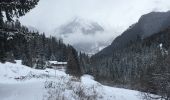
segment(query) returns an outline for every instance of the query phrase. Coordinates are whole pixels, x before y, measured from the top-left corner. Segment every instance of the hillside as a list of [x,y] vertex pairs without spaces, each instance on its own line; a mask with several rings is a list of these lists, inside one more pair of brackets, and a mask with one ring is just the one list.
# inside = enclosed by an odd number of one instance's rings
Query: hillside
[[103,50],[93,56],[96,58],[96,59],[102,57],[107,57],[111,55],[116,50],[123,49],[125,48],[132,43],[141,39],[144,39],[153,35],[163,30],[164,30],[170,26],[170,11],[166,12],[152,12],[142,16],[141,17],[138,22],[132,25],[124,32],[113,41],[111,45],[103,49]]
[[95,66],[94,67],[90,69],[93,69],[93,75],[95,75],[96,79],[102,82],[108,83],[125,87],[132,89],[143,91],[156,94],[163,96],[162,98],[167,98],[168,94],[169,80],[169,75],[170,71],[169,68],[170,64],[169,62],[170,56],[169,51],[170,53],[170,40],[169,42],[170,34],[170,29],[168,28],[155,34],[142,40],[139,40],[134,43],[129,44],[128,46],[123,49],[115,50],[112,55],[109,56],[111,57],[105,57],[96,59],[94,58],[91,59],[91,66]]
[[169,68],[170,64],[169,62],[170,56],[169,51],[170,53],[170,30],[168,20],[169,22],[169,12],[153,12],[146,15],[142,16],[138,23],[133,25],[126,31],[120,36],[115,39],[112,44],[104,49],[100,52],[93,56],[89,59],[84,60],[82,64],[86,71],[83,73],[89,73],[95,76],[95,79],[101,82],[112,85],[117,85],[121,87],[124,87],[141,91],[155,94],[160,95],[164,98],[169,98],[169,82],[170,84],[169,77],[170,70]]
[[[72,46],[64,44],[61,38],[60,40],[59,38],[50,36],[51,37],[46,37],[45,33],[42,33],[31,31],[25,26],[21,25],[21,23],[17,20],[14,22],[8,22],[6,21],[0,29],[0,62],[4,62],[3,63],[7,61],[10,62],[15,62],[14,59],[18,59],[22,60],[22,64],[31,67],[38,69],[45,69],[47,66],[46,62],[50,61],[49,60],[65,62],[68,62],[68,69],[74,68],[74,71],[78,73],[74,73],[77,74],[81,72],[76,70],[80,69],[78,65],[78,53]],[[68,74],[70,72],[69,70]]]

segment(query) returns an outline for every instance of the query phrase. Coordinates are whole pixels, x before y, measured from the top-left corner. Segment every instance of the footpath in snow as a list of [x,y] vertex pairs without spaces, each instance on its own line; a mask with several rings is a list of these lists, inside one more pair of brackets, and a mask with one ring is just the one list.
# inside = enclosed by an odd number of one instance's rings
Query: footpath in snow
[[60,71],[57,70],[55,75],[55,70],[51,69],[41,70],[33,69],[23,65],[21,65],[21,61],[17,61],[17,63],[16,64],[10,63],[8,62],[4,64],[0,63],[0,100],[141,100],[140,92],[131,90],[116,88],[102,85],[94,80],[92,76],[86,75],[82,76],[81,79],[77,79],[73,77],[68,75],[64,72]]

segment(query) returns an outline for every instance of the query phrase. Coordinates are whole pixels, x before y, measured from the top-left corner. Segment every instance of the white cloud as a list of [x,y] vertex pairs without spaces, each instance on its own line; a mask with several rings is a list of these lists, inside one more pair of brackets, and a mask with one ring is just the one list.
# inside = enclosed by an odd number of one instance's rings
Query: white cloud
[[[132,24],[136,22],[137,22],[141,15],[148,13],[152,11],[165,11],[170,10],[170,0],[40,0],[40,1],[37,7],[30,12],[25,16],[20,19],[23,24],[27,25],[32,26],[43,32],[45,32],[49,35],[53,35],[53,32],[50,31],[52,30],[73,18],[76,16],[86,19],[98,22],[100,24],[106,28],[104,29],[111,30],[116,30],[112,32],[109,32],[109,34],[99,35],[94,36],[96,37],[89,37],[81,38],[85,36],[80,36],[79,40],[76,40],[79,42],[87,38],[89,39],[87,40],[93,42],[95,38],[96,42],[102,39],[107,40],[109,36],[110,38],[114,37],[118,35],[126,29]],[[71,36],[66,41],[76,42],[74,41],[75,36]]]

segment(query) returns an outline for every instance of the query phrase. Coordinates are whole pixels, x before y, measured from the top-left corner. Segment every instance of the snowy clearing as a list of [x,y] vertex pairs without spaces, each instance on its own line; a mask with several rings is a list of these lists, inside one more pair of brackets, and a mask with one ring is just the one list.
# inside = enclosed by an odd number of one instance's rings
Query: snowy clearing
[[8,62],[4,64],[0,63],[0,100],[141,100],[140,92],[131,90],[117,88],[106,86],[103,85],[95,81],[94,80],[92,76],[86,75],[82,76],[80,80],[79,80],[74,77],[68,75],[61,71],[56,71],[55,75],[55,70],[51,69],[41,70],[33,69],[23,65],[21,65],[21,61],[17,61],[17,63],[16,64],[10,63]]

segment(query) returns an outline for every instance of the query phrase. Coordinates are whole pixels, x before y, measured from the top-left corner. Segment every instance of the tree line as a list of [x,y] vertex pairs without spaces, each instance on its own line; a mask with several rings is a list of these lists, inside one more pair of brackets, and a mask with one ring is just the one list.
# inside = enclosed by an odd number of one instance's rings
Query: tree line
[[[165,100],[169,100],[170,98],[170,53],[169,55],[170,49],[170,28],[167,29],[145,39],[143,39],[139,37],[135,42],[131,42],[123,48],[118,50],[115,50],[114,53],[110,54],[110,56],[106,56],[100,57],[94,55],[91,58],[86,56],[82,58],[81,57],[80,64],[85,69],[81,72],[92,74],[98,81],[112,85],[117,86],[133,89],[143,91],[143,92],[156,94],[161,96],[158,98],[164,98]],[[153,99],[152,96],[147,95],[148,99],[149,97]]]
[[13,18],[15,17],[19,17],[24,15],[32,9],[38,4],[39,0],[0,0],[0,62],[4,63],[5,62],[7,61],[15,63],[16,58],[17,59],[22,60],[22,64],[26,65],[33,68],[42,69],[46,68],[46,62],[50,60],[54,60],[59,61],[68,62],[67,73],[69,73],[75,75],[80,75],[81,72],[80,69],[78,61],[78,54],[76,50],[71,46],[63,43],[62,39],[50,36],[51,37],[47,37],[46,38],[45,33],[34,32],[30,31],[29,30],[26,26],[21,25],[21,24],[18,20],[14,21]]

